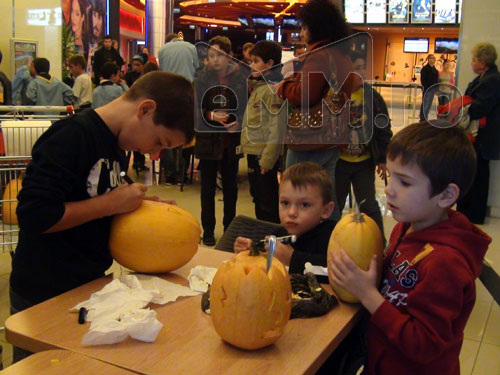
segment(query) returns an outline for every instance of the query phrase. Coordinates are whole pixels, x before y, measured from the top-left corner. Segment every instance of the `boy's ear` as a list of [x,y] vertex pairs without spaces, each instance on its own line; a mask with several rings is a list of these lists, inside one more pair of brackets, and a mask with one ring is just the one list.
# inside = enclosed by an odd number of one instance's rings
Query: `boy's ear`
[[457,184],[451,183],[447,185],[447,186],[440,194],[440,199],[439,197],[438,205],[442,208],[447,208],[452,206],[457,200],[460,194],[460,189]]
[[157,103],[153,100],[149,99],[145,99],[141,101],[140,102],[137,108],[137,117],[140,119],[145,115],[149,113],[153,114],[156,109]]
[[266,64],[269,68],[273,66],[274,66],[274,61],[273,59],[269,59],[266,63]]
[[329,218],[333,212],[335,206],[333,201],[332,201],[325,205],[324,206],[321,214],[321,218],[325,220]]

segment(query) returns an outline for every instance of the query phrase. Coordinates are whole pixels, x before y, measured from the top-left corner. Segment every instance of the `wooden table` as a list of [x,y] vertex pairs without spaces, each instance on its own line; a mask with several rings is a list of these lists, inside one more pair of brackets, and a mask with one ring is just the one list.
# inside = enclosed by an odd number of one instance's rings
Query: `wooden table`
[[1,375],[26,375],[30,374],[57,375],[68,375],[93,374],[120,375],[134,375],[135,373],[82,355],[77,353],[64,350],[50,350],[34,354],[10,366],[0,372]]
[[[186,297],[162,306],[154,305],[158,319],[164,325],[154,343],[145,343],[128,338],[119,344],[86,347],[79,344],[90,324],[78,325],[76,313],[67,312],[71,307],[89,298],[90,294],[101,289],[110,281],[112,277],[105,277],[82,286],[9,317],[5,324],[7,340],[14,345],[35,352],[53,349],[67,349],[138,373],[149,374],[306,374],[314,373],[339,344],[361,316],[360,305],[341,304],[324,316],[310,319],[291,319],[279,341],[269,347],[255,351],[241,350],[223,342],[214,330],[210,316],[201,311],[201,296]],[[233,255],[229,253],[201,248],[187,265],[172,273],[161,276],[168,280],[188,286],[187,278],[190,269],[196,265],[216,267]]]

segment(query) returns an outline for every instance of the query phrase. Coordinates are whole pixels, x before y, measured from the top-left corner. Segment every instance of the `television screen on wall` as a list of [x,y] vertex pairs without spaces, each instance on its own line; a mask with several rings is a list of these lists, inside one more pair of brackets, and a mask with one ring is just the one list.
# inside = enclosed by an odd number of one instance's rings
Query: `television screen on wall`
[[294,17],[283,17],[282,22],[282,27],[288,29],[300,29],[301,27],[301,21],[298,19]]
[[367,16],[366,23],[386,23],[386,0],[367,0]]
[[344,12],[346,19],[348,23],[357,23],[361,24],[364,23],[364,0],[344,0]]
[[455,23],[456,21],[456,0],[435,0],[435,14],[434,23],[442,24]]
[[429,50],[429,38],[405,38],[404,41],[404,52],[409,53],[427,53]]
[[409,23],[409,5],[408,0],[389,0],[389,23]]
[[457,53],[458,51],[458,39],[442,38],[436,38],[435,41],[435,45],[434,52],[437,53]]
[[252,18],[252,22],[254,27],[261,27],[265,28],[274,27],[274,18],[272,17],[258,16],[253,16]]

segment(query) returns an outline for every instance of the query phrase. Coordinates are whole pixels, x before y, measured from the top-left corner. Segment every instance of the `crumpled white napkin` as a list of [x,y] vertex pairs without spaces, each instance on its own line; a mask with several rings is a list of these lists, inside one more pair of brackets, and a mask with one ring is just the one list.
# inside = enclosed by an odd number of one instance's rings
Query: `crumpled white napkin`
[[211,284],[215,275],[217,271],[217,268],[209,267],[199,265],[192,268],[188,276],[189,283],[191,290],[201,292],[206,292]]
[[152,343],[156,338],[163,325],[156,318],[156,312],[149,309],[144,309],[149,303],[164,304],[175,300],[181,296],[192,296],[200,294],[182,286],[159,278],[142,275],[126,275],[107,284],[102,290],[92,294],[89,299],[78,304],[71,309],[78,311],[82,306],[88,311],[86,320],[91,322],[89,332],[82,338],[82,345],[112,344],[122,341],[129,335],[135,339]]
[[328,271],[327,267],[317,266],[318,265],[313,265],[309,262],[306,262],[305,265],[304,274],[310,272],[316,275],[323,276],[328,276]]

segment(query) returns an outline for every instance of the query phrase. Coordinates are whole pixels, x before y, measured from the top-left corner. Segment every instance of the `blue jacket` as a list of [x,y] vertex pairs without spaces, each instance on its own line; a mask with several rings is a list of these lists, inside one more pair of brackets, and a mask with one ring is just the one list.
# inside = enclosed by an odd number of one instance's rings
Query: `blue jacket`
[[194,79],[195,72],[199,64],[197,52],[195,46],[188,42],[183,41],[179,39],[174,39],[161,47],[158,52],[159,60],[159,66],[161,71],[179,74],[192,82]]
[[100,82],[100,85],[95,88],[93,92],[93,97],[92,108],[98,108],[107,104],[117,98],[121,96],[124,92],[128,90],[128,85],[121,86],[116,84],[109,80],[104,80]]
[[29,84],[27,88],[26,95],[30,103],[30,104],[44,106],[60,106],[72,104],[73,98],[73,92],[71,88],[55,77],[51,76],[50,80],[40,76],[36,76]]

